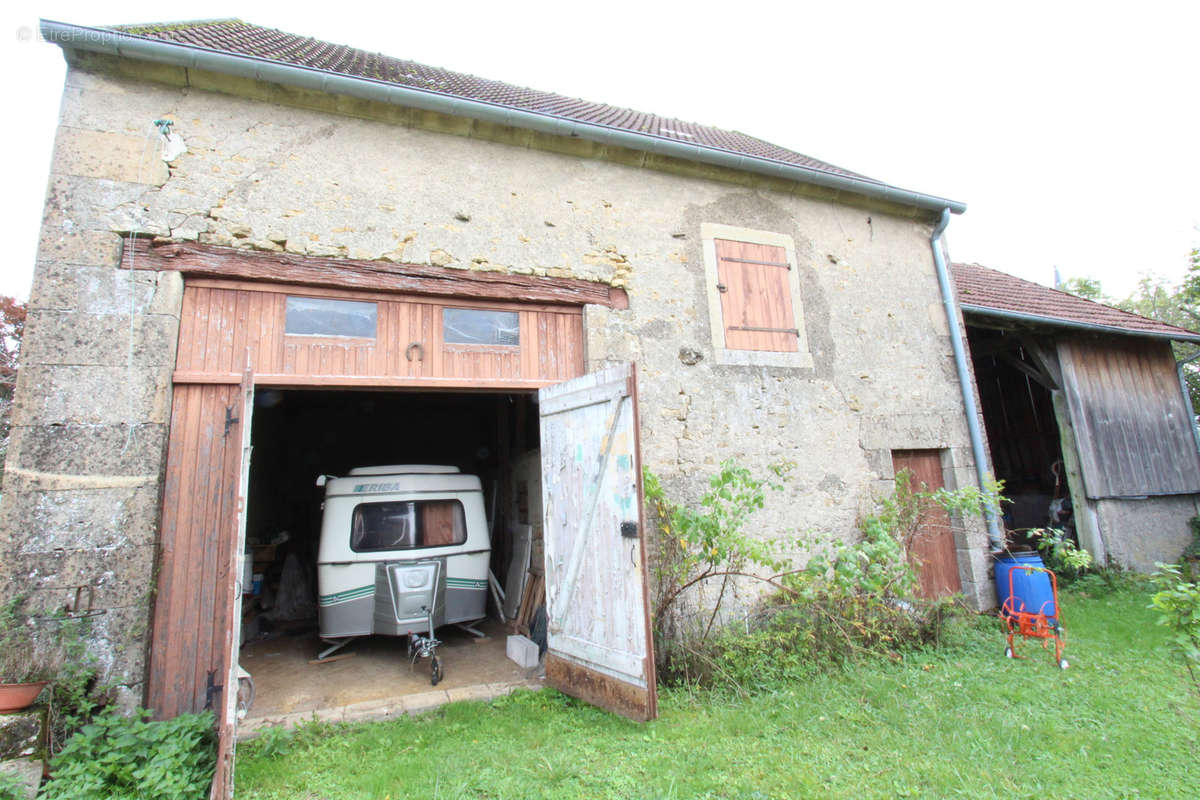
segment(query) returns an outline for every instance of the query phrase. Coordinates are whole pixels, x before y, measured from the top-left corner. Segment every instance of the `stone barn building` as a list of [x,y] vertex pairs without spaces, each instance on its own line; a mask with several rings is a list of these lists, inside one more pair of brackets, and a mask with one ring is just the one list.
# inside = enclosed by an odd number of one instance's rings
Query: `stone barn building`
[[[43,35],[60,46],[69,65],[48,188],[0,513],[7,592],[29,591],[45,606],[92,612],[93,650],[127,697],[165,715],[202,708],[229,709],[242,627],[251,626],[245,560],[270,583],[287,549],[311,572],[319,505],[314,478],[376,464],[447,463],[485,478],[501,553],[512,525],[529,524],[543,545],[551,628],[547,673],[553,683],[637,717],[654,715],[638,463],[657,473],[673,497],[694,501],[726,458],[762,474],[775,462],[796,464],[783,496],[773,496],[753,524],[762,537],[789,537],[800,531],[845,539],[905,465],[937,485],[974,485],[986,461],[940,233],[959,203],[885,184],[742,134],[521,88],[230,20],[107,29],[43,22]],[[993,604],[985,525],[979,521],[937,544],[944,585],[982,608]],[[570,613],[553,607],[576,592]]]

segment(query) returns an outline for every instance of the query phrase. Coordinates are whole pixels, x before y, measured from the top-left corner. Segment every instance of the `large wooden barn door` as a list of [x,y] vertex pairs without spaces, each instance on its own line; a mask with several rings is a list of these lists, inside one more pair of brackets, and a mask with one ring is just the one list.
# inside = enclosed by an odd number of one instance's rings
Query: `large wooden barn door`
[[238,489],[246,418],[242,388],[235,384],[176,384],[174,392],[163,505],[159,567],[150,653],[146,702],[158,719],[170,718],[182,713],[211,709],[221,720],[227,699],[226,692],[237,692],[228,679],[228,666],[233,658],[230,631],[234,630],[238,510]]
[[219,708],[213,707],[217,716],[218,738],[217,761],[209,800],[224,800],[233,796],[234,758],[235,753],[239,678],[239,654],[241,630],[241,598],[243,591],[248,488],[251,451],[251,426],[254,401],[254,384],[252,371],[247,370],[239,389],[241,407],[240,468],[237,488],[235,545],[231,550],[233,580],[227,582],[227,602],[232,610],[225,649],[228,657],[224,667],[224,686],[229,688],[222,693],[223,702]]
[[[962,590],[954,538],[949,515],[943,507],[929,501],[921,508],[915,534],[909,544],[909,555],[917,567],[919,583],[918,592],[922,597],[931,599],[953,595]],[[893,452],[894,471],[898,474],[903,470],[908,470],[911,477],[911,485],[914,490],[931,491],[944,487],[940,450],[899,450]]]
[[539,391],[548,630],[547,681],[566,693],[637,720],[653,719],[657,713],[653,649],[647,602],[646,569],[634,366],[627,363],[543,389]]

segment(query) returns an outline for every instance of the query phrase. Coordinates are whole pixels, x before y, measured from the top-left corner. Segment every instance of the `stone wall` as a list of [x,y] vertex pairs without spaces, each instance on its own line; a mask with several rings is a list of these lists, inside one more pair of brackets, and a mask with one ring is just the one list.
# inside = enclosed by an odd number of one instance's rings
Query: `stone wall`
[[182,283],[178,274],[134,273],[116,270],[121,250],[120,226],[107,211],[113,204],[134,203],[168,178],[153,139],[63,127],[57,135],[18,380],[0,511],[4,596],[29,592],[32,609],[88,614],[91,632],[89,649],[103,667],[106,680],[118,681],[123,702],[139,702],[153,577],[161,483]]
[[[950,485],[970,485],[973,466],[929,244],[931,223],[909,211],[819,189],[609,147],[186,70],[71,54],[37,271],[1,517],[10,580],[22,586],[96,585],[100,652],[114,675],[134,683],[141,675],[149,598],[181,289],[177,275],[116,271],[121,233],[130,232],[262,250],[582,278],[628,287],[629,309],[586,308],[588,366],[629,358],[639,363],[643,458],[677,498],[695,499],[721,460],[732,457],[760,472],[773,462],[795,461],[792,481],[753,522],[760,536],[783,537],[800,530],[826,537],[852,537],[855,523],[891,485],[893,449],[936,448],[945,451]],[[794,242],[812,368],[714,364],[700,230],[705,222],[788,235]],[[972,524],[962,538],[964,591],[974,603],[989,603],[982,526]],[[166,169],[159,158],[153,119],[170,118],[189,149]]]
[[1106,499],[1091,501],[1099,522],[1105,557],[1108,563],[1141,572],[1153,572],[1158,562],[1175,563],[1180,561],[1183,551],[1193,540],[1189,520],[1200,513],[1200,495],[1181,495],[1132,499]]

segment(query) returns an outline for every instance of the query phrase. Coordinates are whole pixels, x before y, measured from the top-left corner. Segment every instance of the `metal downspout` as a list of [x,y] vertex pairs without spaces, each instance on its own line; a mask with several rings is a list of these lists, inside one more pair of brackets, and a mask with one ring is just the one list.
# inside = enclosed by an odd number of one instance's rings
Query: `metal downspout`
[[1187,358],[1177,361],[1177,373],[1182,391],[1191,429],[1198,449],[1200,449],[1200,429],[1197,425],[1196,414],[1191,399],[1183,369],[1185,365],[1200,358],[1200,351]]
[[[950,220],[951,208],[944,208],[931,236],[931,244],[939,286],[948,323],[958,379],[963,399],[968,430],[978,482],[981,489],[986,487],[990,479],[987,470],[987,456],[979,424],[979,415],[967,359],[963,345],[963,336],[959,321],[958,311],[945,260],[939,240]],[[1004,550],[1004,536],[998,524],[997,509],[990,503],[986,503],[983,508],[991,552],[998,552]]]

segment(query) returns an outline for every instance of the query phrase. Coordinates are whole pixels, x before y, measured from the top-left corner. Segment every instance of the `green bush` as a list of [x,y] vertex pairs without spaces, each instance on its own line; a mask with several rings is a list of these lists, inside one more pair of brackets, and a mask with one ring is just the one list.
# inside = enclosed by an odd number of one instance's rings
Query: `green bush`
[[166,721],[149,721],[149,711],[138,710],[128,717],[110,709],[97,716],[73,735],[51,763],[53,778],[39,796],[51,800],[201,800],[208,796],[215,762],[215,741],[212,713],[186,714]]
[[[753,478],[749,472],[726,461],[696,510],[666,501],[660,483],[648,472],[646,495],[658,513],[660,533],[659,601],[655,635],[660,675],[666,683],[721,685],[741,691],[777,685],[816,669],[837,666],[863,653],[899,660],[905,650],[941,643],[945,622],[960,611],[954,601],[920,599],[911,542],[926,528],[930,505],[940,506],[952,515],[980,514],[982,503],[996,503],[995,489],[929,490],[913,487],[908,472],[898,474],[894,495],[882,502],[876,512],[860,521],[858,538],[851,542],[830,541],[827,536],[794,542],[813,554],[804,568],[790,568],[768,547],[741,530],[748,516],[764,504],[764,488],[777,486]],[[713,632],[713,625],[730,576],[756,578],[774,589],[766,605],[739,623]],[[678,610],[667,620],[664,614],[686,589],[713,578],[722,580],[712,608],[687,608],[693,619]]]
[[1152,596],[1150,607],[1159,611],[1158,623],[1168,629],[1168,646],[1174,656],[1183,663],[1197,693],[1200,694],[1200,582],[1186,580],[1178,565],[1159,563],[1157,572],[1151,577],[1158,591]]
[[[765,506],[766,490],[781,491],[781,483],[755,477],[750,470],[727,459],[709,482],[709,489],[694,508],[669,500],[657,476],[648,469],[644,469],[644,493],[655,514],[658,530],[655,558],[654,632],[660,670],[671,673],[671,659],[680,646],[688,649],[695,643],[702,644],[709,638],[733,578],[740,577],[773,583],[774,579],[757,573],[768,571],[776,573],[785,566],[777,556],[778,544],[757,539],[743,530],[749,517]],[[719,587],[711,609],[696,608],[683,601],[686,595],[704,585],[719,580]],[[769,467],[775,478],[782,478],[792,465],[780,464]]]
[[1039,528],[1028,531],[1028,535],[1036,541],[1036,546],[1042,557],[1044,564],[1060,578],[1072,581],[1086,573],[1092,565],[1092,557],[1088,551],[1080,548],[1061,528]]
[[17,772],[8,770],[0,770],[0,800],[23,800],[26,796],[26,789],[23,781]]

